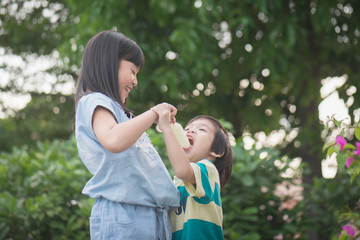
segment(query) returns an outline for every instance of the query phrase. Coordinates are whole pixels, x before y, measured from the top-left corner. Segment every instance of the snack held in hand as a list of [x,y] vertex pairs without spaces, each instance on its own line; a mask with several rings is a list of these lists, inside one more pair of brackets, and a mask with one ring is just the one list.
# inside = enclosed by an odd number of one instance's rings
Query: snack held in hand
[[175,123],[170,125],[178,141],[183,148],[189,148],[190,146],[190,144],[187,137],[186,136],[183,128],[179,123]]

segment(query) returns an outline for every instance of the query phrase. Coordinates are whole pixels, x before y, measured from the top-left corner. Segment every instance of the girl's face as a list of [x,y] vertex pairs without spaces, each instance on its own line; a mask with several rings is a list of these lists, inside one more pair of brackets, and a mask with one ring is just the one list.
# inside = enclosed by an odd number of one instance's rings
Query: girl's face
[[216,160],[211,151],[211,146],[213,142],[216,130],[212,122],[206,119],[201,119],[201,118],[192,122],[185,127],[185,133],[189,140],[191,146],[184,150],[189,158],[190,162],[197,162],[204,159],[212,161]]
[[122,103],[125,104],[125,102],[128,97],[130,92],[133,88],[135,85],[136,87],[138,83],[137,80],[137,76],[136,76],[139,71],[138,67],[134,64],[132,62],[125,60],[121,60],[119,66],[118,72],[119,90],[119,95],[120,93]]

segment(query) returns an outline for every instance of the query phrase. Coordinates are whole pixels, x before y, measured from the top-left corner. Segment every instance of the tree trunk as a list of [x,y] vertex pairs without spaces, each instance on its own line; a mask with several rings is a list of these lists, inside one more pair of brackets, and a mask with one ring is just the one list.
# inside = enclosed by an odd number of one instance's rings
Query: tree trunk
[[[303,162],[307,164],[307,168],[308,172],[303,174],[304,195],[308,202],[308,205],[306,209],[306,214],[312,219],[316,219],[316,214],[312,207],[312,203],[308,197],[310,193],[313,182],[314,177],[322,177],[321,162],[322,143],[321,136],[321,127],[319,123],[318,112],[318,103],[314,101],[307,106],[302,109],[299,109],[299,114],[301,122],[300,125],[300,131],[299,138],[301,142],[301,146],[298,150],[298,154],[302,159]],[[318,240],[320,239],[317,233],[316,228],[307,232],[308,238],[310,240]]]

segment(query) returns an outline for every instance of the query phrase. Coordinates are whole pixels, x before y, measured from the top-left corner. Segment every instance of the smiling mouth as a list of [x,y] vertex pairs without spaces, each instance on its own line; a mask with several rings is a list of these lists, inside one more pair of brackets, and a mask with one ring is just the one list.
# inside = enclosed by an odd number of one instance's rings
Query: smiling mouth
[[129,92],[133,89],[129,87],[125,87],[125,91],[126,89],[127,93],[131,93]]

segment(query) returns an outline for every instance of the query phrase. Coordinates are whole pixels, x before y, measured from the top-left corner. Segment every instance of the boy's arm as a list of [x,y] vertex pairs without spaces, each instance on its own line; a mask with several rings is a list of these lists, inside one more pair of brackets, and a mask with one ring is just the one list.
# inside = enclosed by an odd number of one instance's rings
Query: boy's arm
[[163,133],[164,139],[170,162],[174,170],[176,176],[181,179],[185,182],[189,182],[195,185],[195,177],[193,169],[190,164],[189,160],[186,154],[177,139],[170,125],[170,116],[169,112],[165,111],[158,112],[159,118],[158,123],[159,127]]

